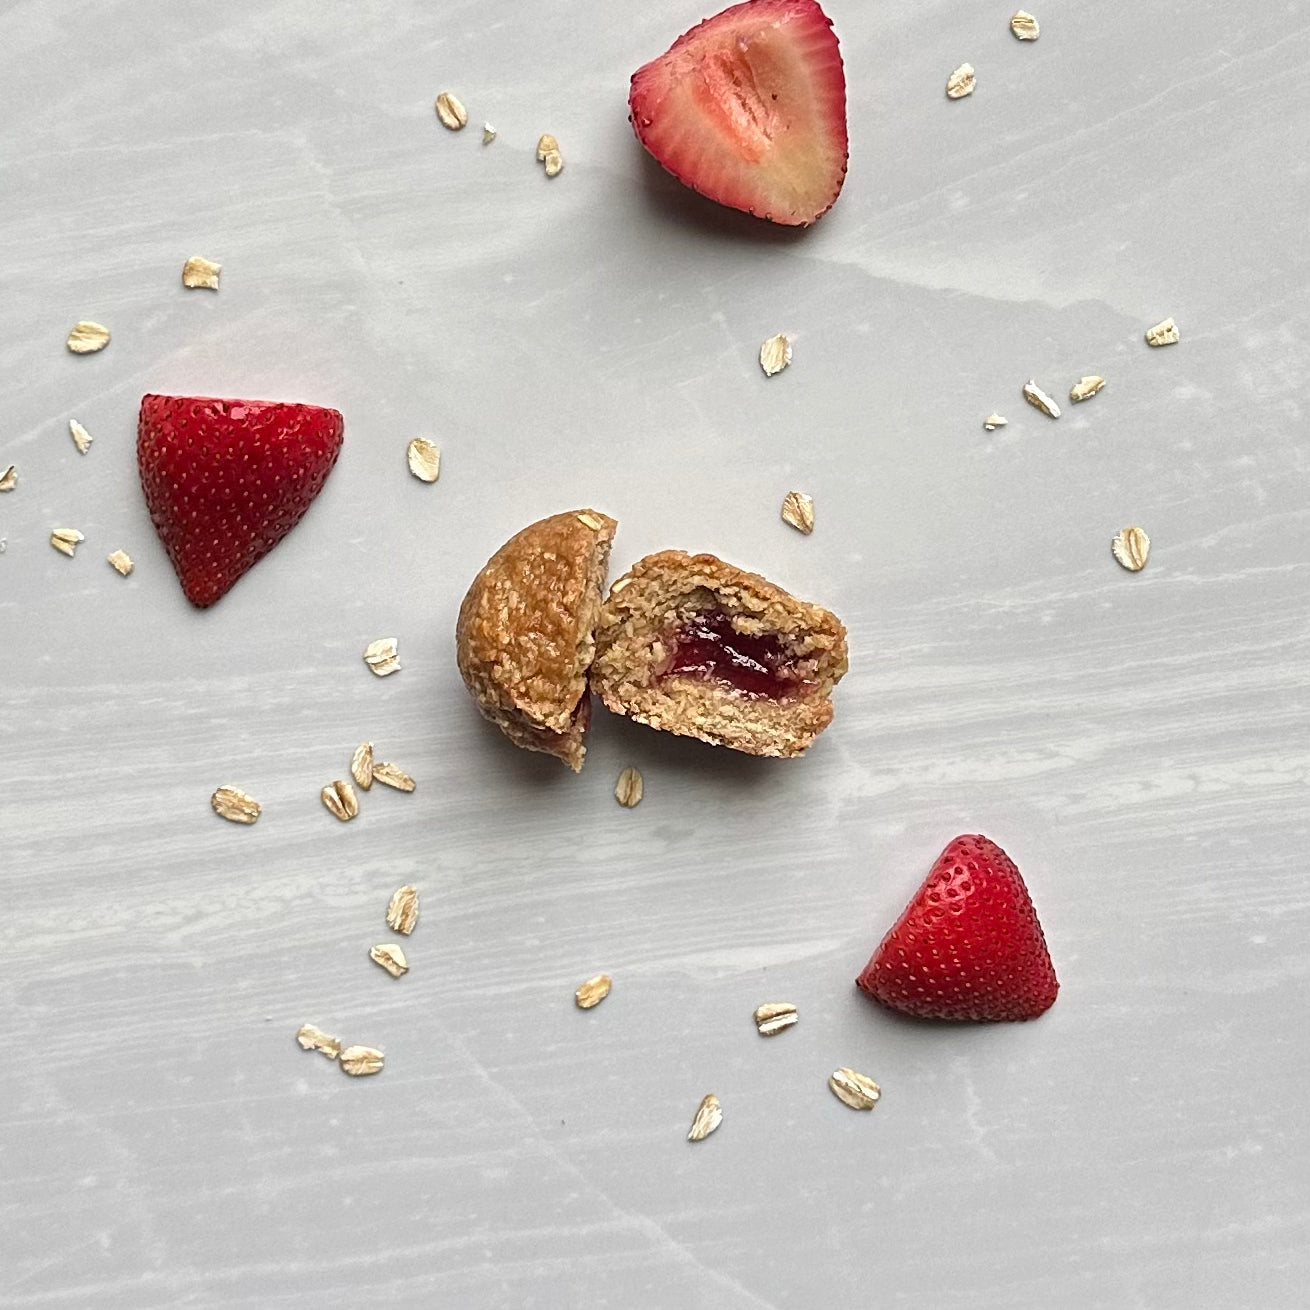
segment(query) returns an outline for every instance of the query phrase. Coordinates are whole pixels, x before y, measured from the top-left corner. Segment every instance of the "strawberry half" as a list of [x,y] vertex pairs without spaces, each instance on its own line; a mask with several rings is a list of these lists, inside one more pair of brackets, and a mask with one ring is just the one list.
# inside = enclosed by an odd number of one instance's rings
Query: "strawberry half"
[[343,440],[343,416],[335,410],[308,405],[195,397],[146,395],[141,402],[137,449],[140,478],[151,517],[189,600],[200,608],[211,606],[298,523],[322,488],[338,456]]
[[830,20],[814,0],[748,0],[707,19],[680,37],[666,53],[641,68],[632,76],[629,103],[636,137],[667,171],[711,200],[784,225],[808,225],[827,211],[840,193],[847,169],[846,91],[842,60]]
[[958,836],[943,852],[908,907],[888,933],[858,979],[857,986],[890,1008],[922,1018],[982,1021],[1024,1020],[1038,1017],[1054,1004],[1059,986],[1039,922],[1019,870],[1001,848],[982,835]]

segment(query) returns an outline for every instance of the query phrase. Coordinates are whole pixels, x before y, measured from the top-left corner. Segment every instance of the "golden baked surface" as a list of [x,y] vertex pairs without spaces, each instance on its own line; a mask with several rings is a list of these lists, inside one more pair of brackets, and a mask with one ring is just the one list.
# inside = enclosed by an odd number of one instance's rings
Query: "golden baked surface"
[[[761,576],[740,569],[712,555],[667,551],[646,557],[615,583],[601,611],[591,681],[608,708],[651,726],[754,754],[787,757],[802,754],[832,719],[831,691],[847,670],[846,631],[837,617],[823,607],[802,601]],[[800,681],[796,695],[777,700],[745,695],[720,682],[663,673],[669,658],[668,637],[691,616],[713,611],[728,615],[733,630],[744,635],[775,637]]]
[[518,532],[494,554],[471,585],[460,608],[455,636],[458,667],[480,710],[518,746],[559,755],[576,770],[582,768],[586,714],[578,715],[594,650],[594,633],[616,521],[595,510],[581,509],[547,517]]

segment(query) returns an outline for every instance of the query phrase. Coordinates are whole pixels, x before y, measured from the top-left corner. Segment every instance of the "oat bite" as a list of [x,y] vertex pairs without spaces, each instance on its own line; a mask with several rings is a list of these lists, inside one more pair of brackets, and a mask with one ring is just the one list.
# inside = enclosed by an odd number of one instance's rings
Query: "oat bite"
[[481,713],[519,747],[558,756],[576,772],[582,769],[590,712],[588,676],[595,648],[594,636],[617,521],[596,510],[580,509],[547,517],[518,532],[494,554],[471,585],[461,605],[456,630],[456,651],[459,670]]
[[829,610],[799,600],[761,576],[741,570],[712,555],[665,551],[644,558],[614,584],[601,612],[590,682],[609,709],[659,729],[760,756],[793,757],[804,753],[833,717],[830,693],[848,668],[845,627]]

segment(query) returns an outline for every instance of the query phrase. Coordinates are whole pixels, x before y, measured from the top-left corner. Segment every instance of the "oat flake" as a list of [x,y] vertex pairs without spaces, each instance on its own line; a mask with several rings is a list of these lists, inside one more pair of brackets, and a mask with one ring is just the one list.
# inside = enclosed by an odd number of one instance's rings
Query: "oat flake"
[[755,1009],[753,1017],[761,1036],[773,1036],[798,1022],[797,1006],[790,1003],[767,1003]]
[[403,949],[397,944],[384,943],[372,946],[369,951],[369,957],[394,978],[398,978],[408,972],[409,966]]
[[633,808],[642,801],[644,790],[644,782],[642,774],[635,768],[630,766],[624,768],[618,776],[615,788],[615,797],[618,803],[625,808]]
[[808,494],[791,490],[784,499],[780,515],[782,520],[804,535],[810,535],[814,527],[814,501]]
[[1007,425],[1008,420],[996,413],[991,413],[984,421],[984,428],[988,431],[992,431]]
[[82,424],[75,419],[69,419],[69,426],[70,435],[80,454],[85,455],[91,446],[93,439]]
[[384,1067],[384,1054],[377,1049],[364,1046],[352,1046],[340,1051],[339,1062],[344,1072],[352,1076],[366,1076],[379,1073]]
[[949,77],[946,86],[946,95],[952,99],[959,99],[969,95],[974,91],[976,78],[975,71],[970,64],[964,63],[954,70]]
[[718,1129],[722,1121],[722,1109],[718,1098],[713,1094],[707,1094],[702,1100],[698,1108],[686,1140],[693,1142],[701,1141]]
[[50,543],[52,547],[69,557],[74,557],[77,545],[85,540],[84,536],[79,530],[68,528],[57,528],[52,531],[50,538]]
[[384,677],[400,670],[401,666],[398,659],[398,640],[392,636],[375,640],[369,643],[365,650],[363,657],[370,670],[379,677]]
[[211,261],[200,256],[193,256],[185,262],[182,273],[183,285],[188,288],[218,289],[221,270],[221,264]]
[[358,746],[353,753],[350,769],[355,783],[362,789],[367,791],[371,788],[373,780],[373,744],[368,741]]
[[789,366],[792,360],[792,343],[786,334],[778,334],[762,342],[759,352],[759,364],[766,376],[774,376]]
[[416,785],[414,779],[398,766],[387,762],[375,761],[372,766],[372,779],[394,789],[408,793],[413,792]]
[[109,330],[99,323],[84,320],[76,323],[66,339],[67,348],[72,352],[79,354],[95,353],[107,346],[111,340]]
[[1023,397],[1028,403],[1053,419],[1059,419],[1061,412],[1057,403],[1038,386],[1035,381],[1030,379],[1022,388]]
[[434,483],[438,480],[440,469],[440,450],[435,444],[425,438],[417,437],[409,442],[407,449],[407,459],[409,470],[414,477],[426,483]]
[[1020,10],[1013,15],[1010,21],[1010,28],[1015,37],[1022,41],[1030,42],[1038,39],[1040,32],[1039,25],[1035,17],[1026,11]]
[[468,119],[467,111],[457,96],[450,92],[444,91],[438,95],[435,105],[436,112],[444,126],[453,131],[461,130],[467,123]]
[[297,1031],[296,1040],[303,1050],[321,1052],[326,1058],[334,1060],[341,1054],[341,1043],[338,1039],[327,1034],[313,1025],[305,1024]]
[[843,1067],[836,1070],[828,1080],[830,1089],[841,1101],[852,1109],[870,1111],[880,1098],[881,1092],[880,1086],[867,1077],[849,1068]]
[[1097,375],[1089,375],[1081,378],[1070,390],[1070,400],[1075,403],[1079,403],[1091,398],[1099,392],[1105,384],[1105,379]]
[[1151,347],[1159,347],[1179,343],[1179,332],[1175,321],[1171,316],[1148,329],[1145,334],[1145,340]]
[[16,466],[10,464],[0,475],[0,492],[9,492],[13,490],[17,483],[17,479]]
[[211,797],[211,806],[216,814],[229,821],[247,825],[254,824],[261,815],[261,806],[256,800],[240,789],[226,785],[218,788]]
[[128,554],[120,549],[110,554],[106,559],[120,575],[125,577],[131,574],[134,568],[133,562]]
[[347,822],[357,817],[359,810],[358,801],[353,788],[349,782],[338,779],[323,787],[320,794],[323,805],[340,821]]
[[1112,553],[1119,564],[1127,570],[1135,572],[1143,569],[1148,561],[1150,548],[1150,538],[1141,527],[1130,526],[1122,529],[1112,540]]
[[575,1003],[578,1008],[586,1010],[596,1006],[609,995],[612,987],[612,978],[606,974],[601,974],[588,979],[575,990]]
[[399,887],[391,896],[386,913],[386,921],[389,928],[403,935],[410,935],[416,926],[419,916],[419,895],[417,887],[411,884]]
[[489,145],[497,136],[497,130],[490,124],[484,122],[482,130],[482,145]]

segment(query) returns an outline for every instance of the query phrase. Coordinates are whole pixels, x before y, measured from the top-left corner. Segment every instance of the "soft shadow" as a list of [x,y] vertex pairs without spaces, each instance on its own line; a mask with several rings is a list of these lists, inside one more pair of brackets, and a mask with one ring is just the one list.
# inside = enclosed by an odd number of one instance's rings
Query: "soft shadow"
[[541,788],[559,786],[573,779],[572,770],[556,757],[542,752],[532,752],[516,746],[493,724],[484,718],[470,701],[465,707],[471,726],[472,741],[468,748],[477,755],[468,761],[471,771],[486,770],[489,774],[507,777],[511,784]]
[[669,770],[694,783],[726,785],[732,788],[755,789],[786,782],[790,768],[797,767],[799,761],[754,756],[669,732],[656,730],[620,715],[607,713],[597,702],[588,742],[625,759],[641,760],[641,765]]
[[955,1043],[969,1044],[975,1041],[985,1041],[989,1032],[994,1042],[997,1030],[1008,1030],[1038,1021],[1010,1021],[994,1022],[962,1021],[915,1017],[892,1009],[880,1003],[852,982],[852,988],[858,1001],[890,1028],[905,1037],[906,1041],[918,1043],[934,1043],[947,1036]]
[[804,240],[809,229],[778,224],[711,201],[677,180],[634,140],[632,144],[642,155],[641,179],[649,210],[658,218],[718,239],[736,242],[749,241],[760,245],[790,247]]

